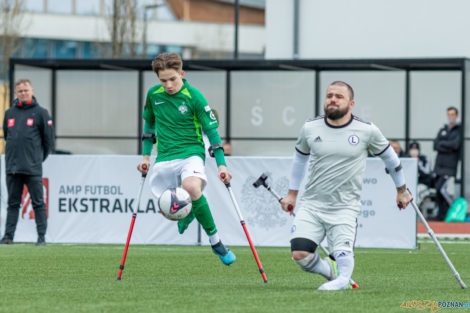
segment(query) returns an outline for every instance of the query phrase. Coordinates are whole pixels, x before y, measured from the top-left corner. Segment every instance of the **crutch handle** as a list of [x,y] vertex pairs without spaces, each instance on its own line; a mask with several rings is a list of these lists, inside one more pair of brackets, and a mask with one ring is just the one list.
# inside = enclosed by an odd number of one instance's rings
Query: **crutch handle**
[[[146,164],[142,164],[142,168],[143,170],[147,170],[147,165]],[[147,173],[143,174],[145,173],[142,173],[142,177],[145,178],[147,175]]]
[[[226,174],[225,173],[220,173],[219,177],[223,180],[224,178],[225,180]],[[229,181],[229,183],[225,183],[225,182],[223,183],[227,186],[225,187],[230,187],[231,186]]]
[[293,211],[294,208],[293,205],[289,204],[291,205],[288,205],[288,209],[290,214],[295,216],[295,213]]

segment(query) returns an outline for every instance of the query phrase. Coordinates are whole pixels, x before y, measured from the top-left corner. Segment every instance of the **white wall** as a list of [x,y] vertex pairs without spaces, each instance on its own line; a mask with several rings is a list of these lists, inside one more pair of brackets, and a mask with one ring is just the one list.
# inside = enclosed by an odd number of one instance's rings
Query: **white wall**
[[268,59],[291,59],[293,56],[293,29],[294,31],[293,22],[293,0],[266,0],[265,18],[266,30],[266,50],[265,57]]
[[[149,21],[147,31],[147,43],[152,44],[177,45],[188,47],[193,47],[203,50],[232,51],[234,46],[234,28],[233,24],[169,21]],[[109,23],[102,17],[50,14],[25,14],[24,23],[22,34],[26,37],[54,39],[62,40],[105,41],[110,41]],[[265,27],[261,25],[239,25],[239,53],[262,53],[265,48]],[[139,20],[136,27],[138,41],[142,41],[143,24]]]
[[[470,11],[470,0],[393,0],[339,0],[331,1],[309,0],[299,0],[299,54],[300,58],[397,58],[420,57],[470,57],[470,42],[469,38],[470,22],[468,15]],[[266,58],[292,58],[293,26],[293,8],[294,0],[266,0]]]

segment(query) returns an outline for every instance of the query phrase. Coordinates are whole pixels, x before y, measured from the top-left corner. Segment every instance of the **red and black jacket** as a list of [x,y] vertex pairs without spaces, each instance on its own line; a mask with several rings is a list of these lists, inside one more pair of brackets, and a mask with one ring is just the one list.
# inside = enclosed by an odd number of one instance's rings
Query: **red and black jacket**
[[20,103],[16,98],[11,107],[5,113],[3,124],[4,137],[6,142],[6,153],[5,157],[6,169],[6,174],[15,174],[42,175],[42,163],[54,149],[54,132],[51,118],[47,110],[39,106],[34,96],[31,103]]

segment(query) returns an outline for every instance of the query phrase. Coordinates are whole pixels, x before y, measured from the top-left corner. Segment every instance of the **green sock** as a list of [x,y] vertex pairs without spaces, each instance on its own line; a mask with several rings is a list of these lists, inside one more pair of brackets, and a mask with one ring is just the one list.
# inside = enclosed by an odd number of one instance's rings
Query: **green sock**
[[192,211],[198,221],[202,226],[208,236],[214,235],[217,231],[211,212],[207,200],[203,194],[199,199],[192,201]]
[[180,234],[183,234],[186,229],[188,228],[189,224],[193,221],[195,217],[194,212],[192,209],[191,212],[186,217],[181,220],[179,220],[177,224],[178,226],[178,230]]

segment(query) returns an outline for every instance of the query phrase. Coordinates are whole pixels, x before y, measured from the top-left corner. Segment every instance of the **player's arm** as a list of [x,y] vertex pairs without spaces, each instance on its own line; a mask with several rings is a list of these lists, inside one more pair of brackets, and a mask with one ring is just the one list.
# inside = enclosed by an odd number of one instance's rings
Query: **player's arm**
[[289,208],[295,207],[297,197],[301,182],[304,177],[306,170],[306,166],[309,158],[309,154],[305,154],[296,148],[293,157],[293,162],[291,168],[290,178],[289,185],[289,190],[287,196],[280,200],[282,209],[287,212],[293,211]]
[[194,89],[192,94],[195,106],[197,116],[203,128],[204,133],[206,134],[208,138],[210,143],[209,152],[215,158],[218,169],[219,179],[226,184],[228,184],[232,177],[231,173],[227,170],[224,154],[223,146],[219,135],[216,129],[218,126],[218,122],[215,116],[202,93],[198,90]]
[[153,149],[153,145],[156,143],[155,126],[155,117],[150,99],[149,92],[147,95],[146,102],[142,116],[144,120],[144,127],[142,137],[143,158],[141,162],[137,166],[137,170],[144,174],[148,172],[150,168],[150,156]]
[[[209,149],[211,154],[215,158],[218,169],[219,177],[225,184],[229,183],[232,177],[231,173],[227,169],[225,160],[223,147],[220,136],[215,128],[213,128],[205,131],[211,145]],[[223,179],[220,177],[224,177]]]
[[378,155],[382,160],[385,164],[387,173],[390,175],[397,189],[397,195],[396,202],[399,208],[403,209],[413,200],[411,195],[406,186],[404,174],[401,163],[398,157],[391,146],[389,144],[388,147]]
[[152,124],[144,120],[144,131],[142,135],[143,158],[141,162],[138,164],[137,168],[142,174],[146,174],[150,168],[150,157],[153,147],[156,142],[155,129],[155,125]]
[[53,130],[52,120],[47,111],[47,110],[43,109],[41,115],[41,119],[40,130],[42,138],[43,152],[43,161],[47,158],[50,153],[53,153],[54,149],[54,128]]

